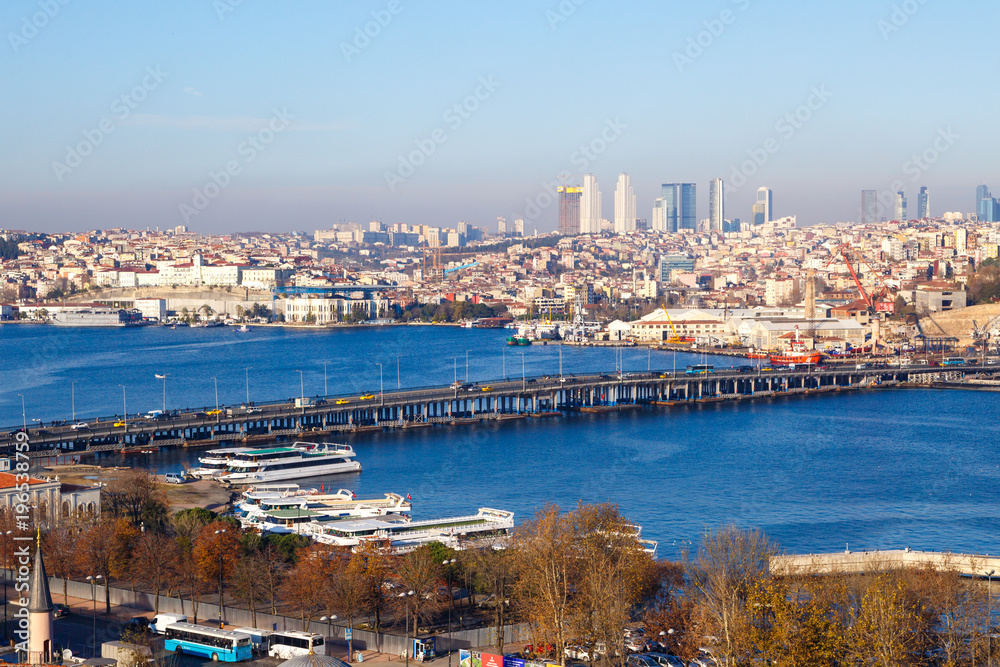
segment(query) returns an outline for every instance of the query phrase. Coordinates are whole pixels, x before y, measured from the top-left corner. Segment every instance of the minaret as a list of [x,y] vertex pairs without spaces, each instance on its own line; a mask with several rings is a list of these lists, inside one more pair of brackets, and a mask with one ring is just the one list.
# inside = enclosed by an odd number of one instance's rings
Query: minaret
[[41,544],[41,536],[39,531],[33,569],[31,575],[28,610],[28,664],[51,664],[52,638],[52,618],[53,606],[46,573],[43,562]]

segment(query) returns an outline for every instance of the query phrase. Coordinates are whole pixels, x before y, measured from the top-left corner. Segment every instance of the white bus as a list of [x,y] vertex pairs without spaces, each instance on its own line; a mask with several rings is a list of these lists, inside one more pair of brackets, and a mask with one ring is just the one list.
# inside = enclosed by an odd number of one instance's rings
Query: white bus
[[319,634],[296,631],[275,631],[270,636],[270,648],[268,652],[268,656],[286,660],[299,655],[306,655],[310,653],[319,654],[324,654],[324,637]]

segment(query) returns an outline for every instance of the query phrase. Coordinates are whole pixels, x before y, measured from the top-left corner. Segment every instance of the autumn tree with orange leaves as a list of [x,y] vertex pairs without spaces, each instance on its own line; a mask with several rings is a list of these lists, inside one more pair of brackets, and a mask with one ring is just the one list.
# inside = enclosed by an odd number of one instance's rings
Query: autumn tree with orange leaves
[[194,544],[192,555],[199,578],[206,583],[217,587],[220,609],[223,605],[223,594],[225,583],[232,573],[241,554],[240,535],[239,526],[231,521],[218,520],[204,526],[199,532]]

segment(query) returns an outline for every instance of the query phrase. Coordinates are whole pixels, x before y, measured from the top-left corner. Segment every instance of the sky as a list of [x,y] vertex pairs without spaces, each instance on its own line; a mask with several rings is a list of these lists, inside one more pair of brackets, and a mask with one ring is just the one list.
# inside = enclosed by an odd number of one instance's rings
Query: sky
[[[648,219],[662,182],[697,183],[699,219],[708,216],[708,182],[715,177],[726,181],[726,218],[749,219],[756,188],[772,187],[775,216],[796,215],[801,226],[859,219],[862,189],[905,190],[912,219],[920,185],[931,191],[931,215],[973,210],[976,184],[1000,186],[996,176],[998,88],[994,80],[1000,53],[987,36],[1000,17],[1000,4],[968,0],[850,0],[807,2],[744,0],[613,2],[602,0],[509,2],[184,0],[165,2],[6,0],[0,6],[0,81],[5,99],[0,108],[0,228],[55,232],[118,227],[162,229],[183,225],[202,233],[328,229],[333,223],[374,221],[454,227],[460,220],[495,231],[497,216],[525,218],[527,233],[557,228],[553,187],[595,173],[602,192],[604,217],[613,218],[617,174],[630,173],[639,217]],[[894,215],[888,198],[881,215]]]

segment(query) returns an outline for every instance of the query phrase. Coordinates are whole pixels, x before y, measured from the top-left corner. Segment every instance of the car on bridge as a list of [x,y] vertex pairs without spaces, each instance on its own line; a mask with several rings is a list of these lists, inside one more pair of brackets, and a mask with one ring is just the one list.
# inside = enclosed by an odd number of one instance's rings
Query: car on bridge
[[250,407],[246,409],[247,414],[261,413],[263,409],[255,407],[254,407]]
[[214,416],[223,414],[225,412],[221,409],[213,409],[215,410],[211,410],[206,413],[209,416]]
[[337,405],[344,405],[349,404],[350,401],[347,399],[339,399],[334,403]]
[[74,430],[80,430],[89,429],[89,425],[85,422],[80,422],[72,425],[71,428]]
[[490,386],[483,386],[485,387],[481,387],[481,391],[485,392],[492,391],[492,387]]
[[118,427],[125,427],[126,423],[123,421],[116,421],[113,425],[113,427],[117,428]]
[[373,400],[376,398],[374,394],[365,394],[361,396],[360,395],[359,400]]

